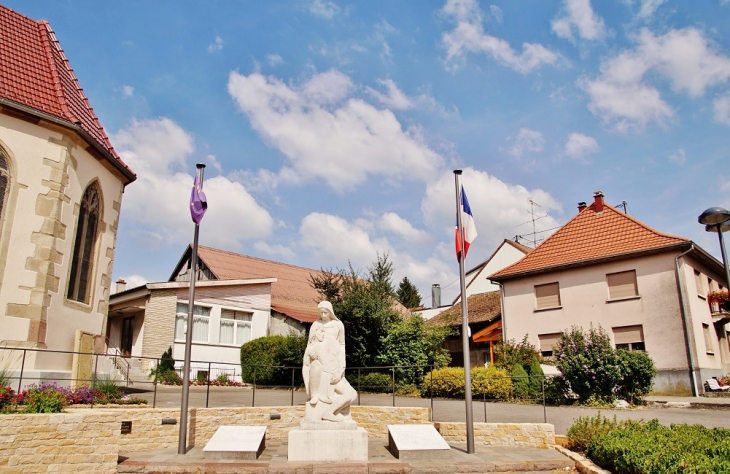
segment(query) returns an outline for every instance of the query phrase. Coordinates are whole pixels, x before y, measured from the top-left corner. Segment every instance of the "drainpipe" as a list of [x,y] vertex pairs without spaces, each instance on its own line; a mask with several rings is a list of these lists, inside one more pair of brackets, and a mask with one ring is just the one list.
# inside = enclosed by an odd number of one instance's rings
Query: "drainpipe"
[[496,282],[500,288],[500,300],[501,308],[502,330],[502,339],[504,343],[507,339],[506,338],[506,328],[505,305],[505,301],[504,288],[501,282]]
[[687,318],[687,313],[685,309],[685,296],[680,273],[679,259],[694,250],[694,246],[692,243],[690,248],[686,251],[680,254],[675,257],[675,265],[677,284],[679,290],[680,306],[680,310],[682,318],[689,369],[693,396],[697,397],[699,396],[697,384],[695,376],[695,370],[693,360],[691,339],[690,338],[690,327]]

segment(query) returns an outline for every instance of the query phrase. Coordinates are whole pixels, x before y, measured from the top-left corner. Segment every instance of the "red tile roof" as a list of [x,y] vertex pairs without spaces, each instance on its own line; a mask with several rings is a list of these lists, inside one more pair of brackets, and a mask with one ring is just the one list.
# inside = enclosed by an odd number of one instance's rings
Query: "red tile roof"
[[[499,291],[494,291],[472,295],[467,297],[468,315],[468,320],[469,324],[491,321],[501,314],[501,300]],[[461,301],[448,309],[440,313],[427,321],[426,324],[440,326],[461,326],[462,322],[461,307]]]
[[654,252],[674,247],[689,246],[692,240],[661,233],[609,205],[604,204],[603,212],[596,213],[594,202],[578,214],[531,252],[519,261],[491,275],[490,279],[500,281],[528,274],[631,256],[640,253]]
[[309,281],[310,275],[320,275],[320,271],[257,258],[203,246],[198,247],[198,256],[220,280],[235,279],[268,278],[273,277],[279,279],[272,286],[271,292],[272,302],[271,306],[275,310],[303,322],[312,322],[318,319],[317,305],[321,299],[319,293],[311,286]]
[[35,21],[0,4],[0,96],[4,105],[33,113],[38,112],[60,119],[61,123],[80,132],[95,149],[96,153],[104,156],[132,182],[136,176],[117,155],[83,91],[50,25],[44,21]]

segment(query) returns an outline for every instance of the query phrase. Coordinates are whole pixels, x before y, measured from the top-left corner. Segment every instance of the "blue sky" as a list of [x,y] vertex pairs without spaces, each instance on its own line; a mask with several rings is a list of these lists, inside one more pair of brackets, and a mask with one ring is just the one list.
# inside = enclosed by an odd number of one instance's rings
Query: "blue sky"
[[458,268],[453,252],[454,194],[453,168],[464,168],[463,180],[479,233],[468,255],[467,268],[487,258],[503,239],[531,233],[530,198],[537,204],[539,238],[574,216],[578,201],[591,201],[593,192],[601,189],[612,206],[627,201],[629,214],[658,230],[692,239],[711,253],[720,255],[716,234],[707,234],[695,219],[706,207],[730,204],[730,1],[685,2],[656,0],[590,1],[384,1],[300,0],[269,2],[4,0],[6,5],[34,19],[49,21],[115,148],[139,177],[124,193],[113,276],[136,284],[166,280],[194,233],[187,205],[196,161],[207,163],[205,187],[210,207],[201,225],[200,244],[313,268],[367,267],[379,252],[389,252],[398,280],[406,275],[416,283],[428,306],[431,283],[441,283],[446,302],[458,293]]

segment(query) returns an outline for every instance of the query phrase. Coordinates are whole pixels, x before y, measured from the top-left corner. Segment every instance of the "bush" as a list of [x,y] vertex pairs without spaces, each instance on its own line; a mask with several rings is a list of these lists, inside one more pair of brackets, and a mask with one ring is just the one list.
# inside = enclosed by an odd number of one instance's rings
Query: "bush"
[[525,371],[528,371],[534,357],[540,361],[540,354],[534,346],[528,342],[528,336],[526,333],[522,340],[519,344],[513,339],[504,342],[500,342],[496,345],[494,350],[495,360],[495,366],[511,371],[515,364],[519,363]]
[[[285,337],[276,335],[263,337],[255,339],[241,346],[242,381],[250,383],[254,382],[254,369],[256,378],[255,382],[259,385],[290,385],[292,381],[292,374],[291,367],[301,367],[307,342],[306,335]],[[301,371],[296,370],[298,376],[294,384],[301,384]]]
[[179,374],[174,370],[170,370],[155,374],[155,380],[160,383],[167,385],[181,385],[183,381]]
[[522,399],[527,399],[530,395],[530,380],[527,373],[520,363],[515,363],[512,369],[512,381],[515,398]]
[[621,378],[616,391],[616,395],[621,398],[632,404],[636,404],[640,402],[641,398],[650,392],[653,386],[653,380],[657,373],[656,367],[649,355],[643,352],[631,351],[619,349],[617,352],[619,362]]
[[656,419],[646,423],[631,421],[594,439],[588,443],[587,454],[596,464],[617,474],[632,473],[722,473],[730,472],[730,430],[719,428],[710,429],[699,425],[674,425],[670,428],[663,426]]
[[4,411],[8,409],[12,405],[15,400],[15,393],[11,387],[7,386],[0,385],[0,411]]
[[25,413],[60,413],[69,403],[66,393],[57,386],[55,382],[51,384],[41,383],[38,385],[31,385],[27,387],[25,398]]
[[[101,398],[108,399],[114,399],[121,398],[123,395],[118,382],[107,377],[105,378],[97,379],[94,386],[95,391],[101,395]],[[96,398],[99,398],[98,394]]]
[[618,358],[608,335],[600,326],[595,330],[592,326],[588,333],[584,333],[581,327],[573,326],[570,331],[564,333],[554,347],[554,353],[556,360],[556,365],[570,385],[571,389],[579,396],[582,403],[592,396],[596,399],[609,402],[614,400],[614,391],[620,381],[621,375]]
[[529,390],[530,398],[535,399],[542,399],[543,385],[544,373],[540,365],[540,363],[537,357],[533,357],[529,367]]
[[[450,367],[434,370],[425,376],[421,390],[421,396],[426,397],[461,398],[465,397],[464,368]],[[471,370],[472,388],[472,394],[492,399],[509,399],[512,394],[512,383],[506,370],[493,367],[478,367]]]
[[392,375],[387,373],[373,372],[369,372],[364,374],[360,374],[359,379],[357,373],[346,374],[346,378],[353,388],[359,391],[375,393],[391,393],[393,389]]
[[561,406],[569,400],[567,396],[570,392],[568,384],[564,377],[560,376],[552,376],[548,377],[545,377],[545,401],[547,405]]
[[587,447],[591,442],[621,426],[617,421],[615,414],[613,420],[603,417],[599,411],[595,417],[578,417],[569,429],[567,434],[569,441],[568,447],[574,451],[585,452]]
[[160,372],[175,371],[175,361],[172,355],[172,347],[170,346],[167,351],[164,352],[161,357],[160,362],[157,368]]

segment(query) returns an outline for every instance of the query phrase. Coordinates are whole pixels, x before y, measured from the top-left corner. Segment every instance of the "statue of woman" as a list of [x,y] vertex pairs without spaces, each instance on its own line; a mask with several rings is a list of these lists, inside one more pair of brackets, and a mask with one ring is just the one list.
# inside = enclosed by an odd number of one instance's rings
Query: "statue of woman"
[[319,319],[312,324],[303,363],[303,377],[308,397],[308,408],[317,406],[316,413],[321,413],[321,419],[331,421],[341,421],[347,418],[343,414],[357,398],[357,393],[346,380],[345,375],[346,362],[344,324],[335,316],[331,302],[323,301],[318,305],[319,313]]

